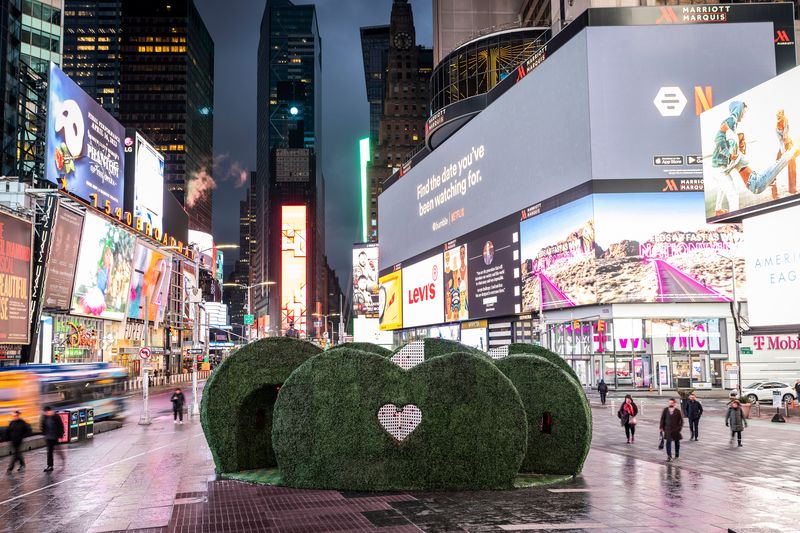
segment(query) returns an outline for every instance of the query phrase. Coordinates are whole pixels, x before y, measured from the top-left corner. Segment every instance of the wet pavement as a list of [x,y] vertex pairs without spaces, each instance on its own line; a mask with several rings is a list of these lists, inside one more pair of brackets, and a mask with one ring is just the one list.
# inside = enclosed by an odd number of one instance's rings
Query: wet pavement
[[800,531],[800,426],[754,421],[744,434],[744,448],[731,447],[722,417],[711,413],[701,421],[700,443],[684,441],[680,462],[665,465],[663,452],[657,449],[659,405],[648,400],[640,417],[636,443],[629,446],[611,407],[594,407],[595,438],[582,476],[556,485],[509,491],[442,493],[346,493],[259,486],[214,478],[213,463],[197,420],[176,426],[172,422],[167,392],[150,398],[154,419],[151,426],[138,426],[138,401],[132,400],[124,428],[97,436],[92,442],[69,445],[66,466],[56,459],[56,472],[43,474],[45,457],[43,449],[28,453],[28,471],[0,477],[0,531],[48,532],[117,531],[187,532],[214,531],[377,531],[386,533],[412,531],[643,531]]

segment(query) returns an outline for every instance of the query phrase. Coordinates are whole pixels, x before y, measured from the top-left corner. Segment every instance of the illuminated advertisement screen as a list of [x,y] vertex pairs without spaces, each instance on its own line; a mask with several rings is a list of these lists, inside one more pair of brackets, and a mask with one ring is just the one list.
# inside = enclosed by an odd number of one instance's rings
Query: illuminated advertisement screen
[[526,216],[520,223],[520,248],[522,283],[522,310],[527,312],[577,306],[596,303],[595,278],[596,254],[594,216],[591,195],[568,204],[533,216]]
[[444,319],[443,271],[442,266],[443,254],[439,253],[433,256],[402,268],[403,318],[403,327],[406,328],[425,325],[442,323]]
[[28,344],[30,335],[30,303],[32,224],[28,221],[0,212],[0,344]]
[[60,205],[57,212],[54,230],[52,236],[52,244],[47,266],[47,275],[44,292],[44,307],[64,310],[70,308],[72,292],[83,224],[83,216]]
[[307,260],[306,237],[307,233],[306,206],[295,206],[283,205],[282,209],[281,246],[281,328],[283,332],[292,327],[302,335],[307,332]]
[[213,236],[208,233],[196,230],[190,230],[188,231],[190,245],[194,245],[199,254],[198,259],[201,268],[210,272],[212,277],[216,277],[216,260]]
[[124,185],[124,145],[125,131],[122,125],[117,121],[55,65],[51,62],[50,67],[48,91],[48,110],[46,140],[45,179],[57,185],[66,184],[66,190],[88,202],[92,202],[92,195],[97,195],[97,205],[104,207],[108,205],[112,208],[123,207]]
[[194,321],[196,316],[196,307],[195,303],[200,301],[203,298],[199,291],[198,284],[197,273],[194,265],[187,262],[182,262],[183,302],[183,306],[182,315],[185,320]]
[[379,270],[378,259],[378,246],[376,242],[372,244],[358,244],[353,246],[353,271],[352,275],[353,285],[353,317],[379,318],[379,285],[378,274]]
[[[379,197],[378,211],[382,265],[396,265],[506,217],[591,181],[656,179],[665,180],[688,178],[702,180],[705,150],[701,147],[700,112],[775,76],[776,70],[773,24],[769,21],[744,24],[668,25],[589,27],[579,32],[521,80],[385,189]],[[777,148],[774,131],[757,142],[770,146],[773,159]],[[719,63],[721,57],[736,58],[736,68],[708,68]]]
[[135,235],[115,224],[98,216],[87,213],[85,217],[75,277],[75,281],[70,311],[75,314],[112,320],[122,320],[126,314],[131,277],[131,267],[136,241]]
[[750,326],[800,325],[800,234],[795,230],[800,219],[800,205],[778,211],[746,219],[744,225],[746,239],[745,244],[749,322]]
[[135,156],[134,212],[134,217],[140,217],[145,223],[149,223],[153,229],[163,230],[164,198],[164,157],[154,148],[137,132],[135,136],[136,149]]
[[794,144],[793,127],[800,128],[800,68],[795,68],[712,108],[701,115],[706,218],[711,221],[730,220],[777,204],[798,201],[797,158],[800,153],[800,145]]
[[385,331],[399,329],[403,328],[402,281],[402,273],[400,269],[379,278],[379,316],[380,330]]
[[148,320],[156,322],[162,322],[168,303],[169,289],[172,267],[170,256],[154,250],[138,242],[135,250],[130,287],[130,298],[127,317],[144,320],[144,311],[145,297],[147,297],[148,307]]

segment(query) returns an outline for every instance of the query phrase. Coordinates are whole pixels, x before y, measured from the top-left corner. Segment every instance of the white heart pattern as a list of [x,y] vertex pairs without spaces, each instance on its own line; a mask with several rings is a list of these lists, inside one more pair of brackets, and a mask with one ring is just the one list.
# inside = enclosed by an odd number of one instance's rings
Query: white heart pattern
[[391,361],[404,370],[408,370],[421,363],[424,362],[424,341],[412,341],[406,345],[391,357]]
[[416,405],[408,404],[400,408],[393,404],[386,404],[381,407],[378,412],[378,421],[385,431],[397,440],[401,442],[405,440],[416,428],[420,424],[422,416],[421,411]]

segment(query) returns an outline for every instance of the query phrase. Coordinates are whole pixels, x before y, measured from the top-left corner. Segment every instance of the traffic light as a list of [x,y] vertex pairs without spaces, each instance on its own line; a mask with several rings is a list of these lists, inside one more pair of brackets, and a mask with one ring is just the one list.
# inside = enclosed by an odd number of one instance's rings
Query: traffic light
[[606,324],[604,320],[598,320],[597,325],[597,329],[598,333],[604,333],[606,329]]

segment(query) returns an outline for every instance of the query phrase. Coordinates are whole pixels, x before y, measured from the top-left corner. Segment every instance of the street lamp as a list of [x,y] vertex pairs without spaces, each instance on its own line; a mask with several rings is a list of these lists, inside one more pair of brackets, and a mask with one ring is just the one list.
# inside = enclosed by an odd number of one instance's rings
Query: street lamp
[[[331,342],[333,339],[333,321],[329,320],[329,317],[340,317],[340,323],[341,321],[341,314],[339,313],[321,314],[323,313],[313,313],[312,316],[325,318],[325,331],[328,332],[328,322],[331,326]],[[338,341],[341,342],[341,337]]]
[[[251,289],[256,287],[263,286],[269,286],[277,284],[273,281],[265,281],[250,285],[232,282],[223,283],[223,287],[237,287],[241,288],[246,289],[247,293],[247,315],[251,315],[251,298],[250,293]],[[249,327],[247,336],[249,341]],[[269,291],[267,295],[269,301]]]

